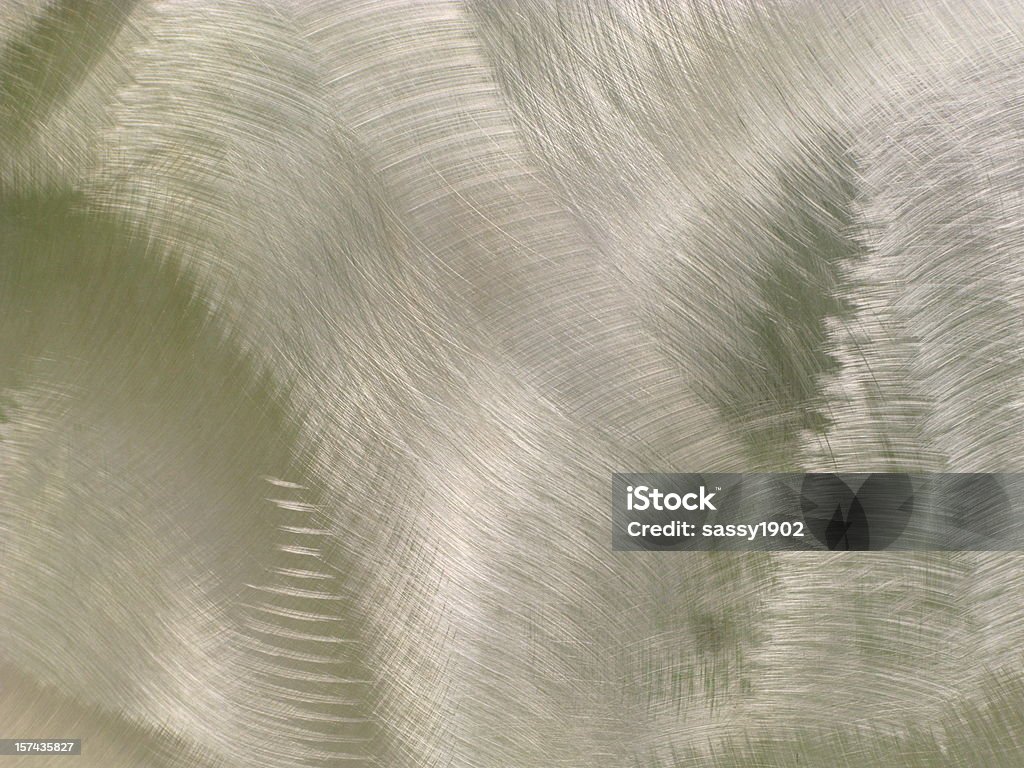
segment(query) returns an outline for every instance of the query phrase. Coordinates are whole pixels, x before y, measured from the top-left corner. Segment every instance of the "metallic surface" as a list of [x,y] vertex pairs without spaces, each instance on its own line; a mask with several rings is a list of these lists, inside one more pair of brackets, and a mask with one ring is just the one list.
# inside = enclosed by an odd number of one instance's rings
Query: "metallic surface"
[[24,765],[129,766],[1021,766],[1024,741],[1022,558],[1012,553],[817,554],[611,553],[608,484],[614,471],[1024,471],[1024,335],[1023,8],[1010,1],[541,2],[486,0],[8,0],[0,4],[0,737],[82,738],[81,757],[24,757]]

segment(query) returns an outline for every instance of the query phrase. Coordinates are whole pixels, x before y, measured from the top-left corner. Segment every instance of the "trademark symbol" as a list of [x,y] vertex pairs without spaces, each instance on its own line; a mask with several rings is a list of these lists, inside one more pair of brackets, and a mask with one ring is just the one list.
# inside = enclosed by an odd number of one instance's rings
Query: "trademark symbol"
[[715,489],[716,491],[720,491],[723,489],[719,486],[716,486]]

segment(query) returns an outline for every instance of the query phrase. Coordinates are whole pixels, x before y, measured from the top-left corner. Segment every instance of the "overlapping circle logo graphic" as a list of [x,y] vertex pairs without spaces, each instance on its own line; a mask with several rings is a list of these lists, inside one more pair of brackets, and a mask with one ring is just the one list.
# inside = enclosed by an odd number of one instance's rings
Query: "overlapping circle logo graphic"
[[849,483],[837,474],[808,474],[803,479],[800,491],[801,510],[808,529],[818,541],[830,550],[879,550],[887,548],[903,533],[915,507],[914,489],[910,477],[904,474],[877,474],[869,474],[859,483],[860,477],[849,477]]

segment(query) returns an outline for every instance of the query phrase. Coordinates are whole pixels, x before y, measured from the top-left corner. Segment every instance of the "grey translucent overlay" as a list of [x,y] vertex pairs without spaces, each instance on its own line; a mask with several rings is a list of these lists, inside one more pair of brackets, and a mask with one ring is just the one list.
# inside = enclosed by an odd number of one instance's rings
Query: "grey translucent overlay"
[[616,550],[736,550],[745,551],[790,550],[845,551],[849,550],[1024,551],[1024,474],[946,473],[922,474],[886,473],[835,474],[827,473],[733,473],[649,474],[614,474],[612,486],[612,542]]

